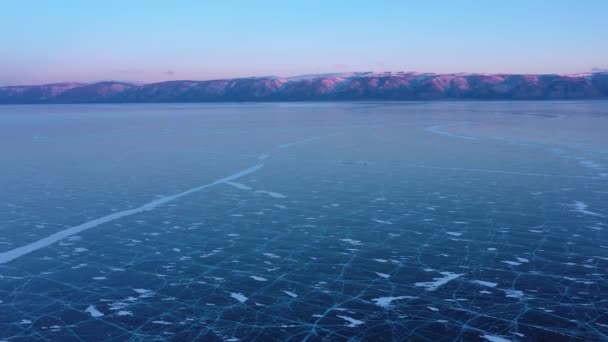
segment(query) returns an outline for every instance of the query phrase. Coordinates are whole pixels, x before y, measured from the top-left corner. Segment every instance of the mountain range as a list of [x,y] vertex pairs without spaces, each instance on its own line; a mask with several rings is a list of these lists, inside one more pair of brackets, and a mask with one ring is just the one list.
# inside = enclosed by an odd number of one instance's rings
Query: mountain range
[[550,74],[541,75],[523,74],[445,74],[402,72],[375,73],[371,72],[322,74],[291,77],[257,77],[200,81],[182,80],[144,84],[110,81],[91,83],[59,83],[39,85],[0,87],[0,104],[98,103],[148,103],[171,102],[227,102],[256,101],[335,101],[358,100],[559,100],[586,99],[608,99],[608,72],[602,72],[566,75]]

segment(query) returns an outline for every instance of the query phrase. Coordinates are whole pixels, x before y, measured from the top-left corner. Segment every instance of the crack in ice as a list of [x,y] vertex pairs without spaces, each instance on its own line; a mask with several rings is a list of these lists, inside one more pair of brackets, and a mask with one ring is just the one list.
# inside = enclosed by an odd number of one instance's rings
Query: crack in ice
[[208,188],[218,184],[227,183],[252,173],[263,167],[263,163],[240,171],[236,173],[213,182],[190,189],[180,193],[160,198],[136,208],[113,213],[63,230],[31,243],[2,253],[0,253],[0,264],[3,264],[25,255],[43,248],[74,235],[108,222],[139,213],[151,210],[161,205],[175,200],[182,197]]
[[427,291],[435,291],[435,290],[451,281],[457,279],[465,274],[458,274],[450,272],[440,272],[444,277],[437,277],[432,279],[435,281],[427,282],[418,282],[414,284],[415,286],[422,287],[426,288]]
[[571,206],[575,209],[571,211],[573,211],[592,216],[600,217],[604,217],[604,215],[600,214],[599,213],[587,210],[588,206],[587,204],[581,201],[575,201]]
[[469,140],[477,140],[477,138],[473,137],[454,134],[443,130],[441,129],[449,126],[453,126],[453,124],[441,124],[443,125],[438,125],[429,127],[425,129],[425,130],[436,134],[457,138]]

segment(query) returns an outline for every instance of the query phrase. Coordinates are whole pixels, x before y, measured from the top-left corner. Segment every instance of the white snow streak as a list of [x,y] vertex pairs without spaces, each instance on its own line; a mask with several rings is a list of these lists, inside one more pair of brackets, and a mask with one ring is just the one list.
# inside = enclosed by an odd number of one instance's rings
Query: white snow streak
[[113,213],[58,232],[26,245],[1,253],[0,254],[0,264],[6,263],[20,257],[48,246],[59,241],[105,223],[146,211],[152,210],[161,205],[175,200],[182,197],[208,188],[218,184],[230,182],[237,179],[252,173],[263,167],[263,163],[258,165],[245,169],[234,174],[207,184],[196,187],[180,193],[160,198],[136,208]]

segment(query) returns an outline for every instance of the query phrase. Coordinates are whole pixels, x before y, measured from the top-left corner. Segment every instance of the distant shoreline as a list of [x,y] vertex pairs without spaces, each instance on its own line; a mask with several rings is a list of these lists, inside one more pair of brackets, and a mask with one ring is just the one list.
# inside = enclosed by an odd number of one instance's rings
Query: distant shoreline
[[513,99],[507,100],[503,99],[491,100],[463,99],[412,100],[321,100],[265,101],[224,101],[182,102],[178,101],[172,102],[73,102],[69,103],[51,102],[27,103],[0,103],[0,108],[13,106],[17,107],[24,106],[54,106],[105,105],[109,106],[116,105],[214,105],[238,105],[273,104],[312,104],[354,104],[369,105],[373,104],[384,105],[429,104],[452,103],[456,104],[461,103],[527,103],[566,103],[597,102],[608,102],[608,97],[606,98],[556,99]]
[[590,73],[569,75],[491,74],[443,74],[421,73],[350,73],[346,74],[326,74],[284,78],[276,77],[260,77],[202,81],[170,81],[146,84],[135,84],[123,82],[107,81],[90,84],[74,83],[58,83],[41,85],[0,87],[0,104],[115,104],[138,103],[261,103],[284,102],[345,102],[376,101],[381,102],[400,101],[451,101],[596,100],[608,99],[608,73]]

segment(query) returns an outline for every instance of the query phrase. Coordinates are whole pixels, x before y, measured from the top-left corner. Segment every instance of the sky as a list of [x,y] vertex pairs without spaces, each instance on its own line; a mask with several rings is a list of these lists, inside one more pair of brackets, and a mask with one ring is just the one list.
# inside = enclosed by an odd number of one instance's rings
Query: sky
[[608,0],[602,0],[394,0],[174,0],[170,1],[150,0],[0,0],[0,85],[38,84],[67,81],[80,82],[115,80],[145,83],[178,79],[200,80],[271,75],[282,76],[335,72],[368,71],[411,71],[445,73],[465,72],[482,73],[579,73],[608,68]]

